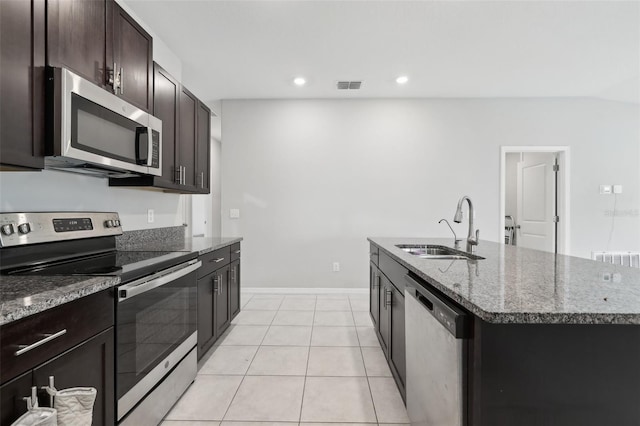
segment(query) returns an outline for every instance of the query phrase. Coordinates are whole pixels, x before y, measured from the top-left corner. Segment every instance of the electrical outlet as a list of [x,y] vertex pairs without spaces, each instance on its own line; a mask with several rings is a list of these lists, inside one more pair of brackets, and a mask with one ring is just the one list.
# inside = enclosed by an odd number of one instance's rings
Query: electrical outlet
[[622,192],[622,185],[613,185],[613,193],[616,194],[621,194]]
[[152,209],[148,209],[147,212],[147,219],[148,223],[153,223],[154,221],[154,210]]
[[338,262],[333,262],[333,272],[339,272],[340,270],[340,263]]
[[229,217],[235,219],[240,218],[240,210],[238,209],[230,209],[229,213]]

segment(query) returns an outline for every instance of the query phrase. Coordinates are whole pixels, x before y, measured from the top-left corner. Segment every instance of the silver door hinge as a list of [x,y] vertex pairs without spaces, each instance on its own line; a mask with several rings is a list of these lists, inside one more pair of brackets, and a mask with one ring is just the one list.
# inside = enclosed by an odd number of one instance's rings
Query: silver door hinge
[[554,172],[558,172],[559,170],[559,166],[558,164],[554,164],[553,166],[553,170]]
[[553,218],[553,222],[556,223],[558,223],[560,218],[558,217],[560,216],[554,216]]

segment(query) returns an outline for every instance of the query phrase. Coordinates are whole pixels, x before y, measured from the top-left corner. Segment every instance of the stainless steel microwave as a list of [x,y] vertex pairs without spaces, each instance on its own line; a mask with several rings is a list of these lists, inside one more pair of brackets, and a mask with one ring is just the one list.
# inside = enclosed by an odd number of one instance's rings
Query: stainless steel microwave
[[162,121],[64,68],[48,68],[46,93],[47,99],[47,114],[46,123],[48,136],[45,152],[45,168],[55,169],[105,177],[126,177],[142,175],[152,175],[161,176],[162,152]]

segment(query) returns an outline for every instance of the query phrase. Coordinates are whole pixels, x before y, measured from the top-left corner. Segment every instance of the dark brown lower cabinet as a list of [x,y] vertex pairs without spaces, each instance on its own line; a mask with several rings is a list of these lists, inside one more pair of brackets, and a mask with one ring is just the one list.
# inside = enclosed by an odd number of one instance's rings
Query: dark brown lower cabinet
[[390,332],[391,340],[388,349],[388,357],[392,368],[392,372],[398,383],[399,388],[403,397],[406,383],[405,335],[405,302],[404,295],[397,289],[391,286],[391,293],[389,297],[391,304],[389,308],[390,316]]
[[233,261],[230,265],[229,298],[230,313],[231,319],[235,318],[240,311],[241,306],[240,301],[240,259]]
[[[98,391],[94,407],[92,425],[97,426],[113,425],[115,421],[114,362],[114,332],[112,327],[95,336],[35,368],[8,382],[0,387],[0,424],[5,425],[10,424],[27,411],[26,403],[22,398],[31,395],[31,386],[35,386],[39,389],[49,384],[49,377],[53,375],[55,387],[60,390],[71,387],[94,387]],[[40,390],[39,395],[39,402],[41,406],[49,406],[49,397]]]
[[215,287],[214,296],[214,318],[215,316],[214,326],[216,338],[222,335],[222,334],[230,324],[229,293],[229,273],[230,269],[228,265],[219,269],[213,273],[217,276],[214,280]]
[[210,274],[202,278],[198,279],[197,288],[197,338],[198,342],[197,344],[198,360],[213,344],[215,339],[214,330],[214,274]]

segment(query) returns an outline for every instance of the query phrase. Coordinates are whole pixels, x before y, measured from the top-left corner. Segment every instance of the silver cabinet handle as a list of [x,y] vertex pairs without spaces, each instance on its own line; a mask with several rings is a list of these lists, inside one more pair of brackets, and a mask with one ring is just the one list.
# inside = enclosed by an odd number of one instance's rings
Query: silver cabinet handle
[[115,94],[117,94],[117,71],[116,73],[117,68],[117,64],[114,60],[112,70],[108,73],[109,75],[107,83],[112,86],[114,95]]
[[392,291],[388,289],[386,289],[385,292],[385,302],[386,306],[391,306],[392,304]]
[[181,166],[177,166],[175,170],[175,175],[176,175],[174,179],[175,183],[180,184],[181,184],[182,180],[181,178],[182,172],[182,168]]
[[241,250],[237,250],[233,253],[238,254],[242,253],[241,252]]
[[122,67],[120,67],[119,82],[119,87],[121,96],[122,95],[124,94],[124,88],[123,90],[124,84],[124,68]]
[[186,166],[181,166],[182,171],[181,174],[181,183],[182,185],[186,185]]
[[225,259],[223,256],[222,258],[218,258],[210,260],[216,263],[218,263],[224,260]]
[[151,290],[171,282],[188,274],[198,269],[202,264],[202,262],[195,260],[179,265],[164,272],[159,273],[152,276],[144,278],[122,286],[117,289],[118,293],[118,302],[120,302]]
[[32,344],[28,345],[19,345],[19,350],[15,352],[15,356],[19,356],[36,348],[57,338],[65,334],[68,330],[64,329],[52,334],[45,334],[44,338]]
[[201,172],[200,174],[201,188],[204,188],[204,172]]
[[231,269],[232,273],[232,281],[236,282],[236,269],[235,267]]
[[218,287],[217,285],[218,294],[221,295],[222,293],[222,275],[217,275]]

